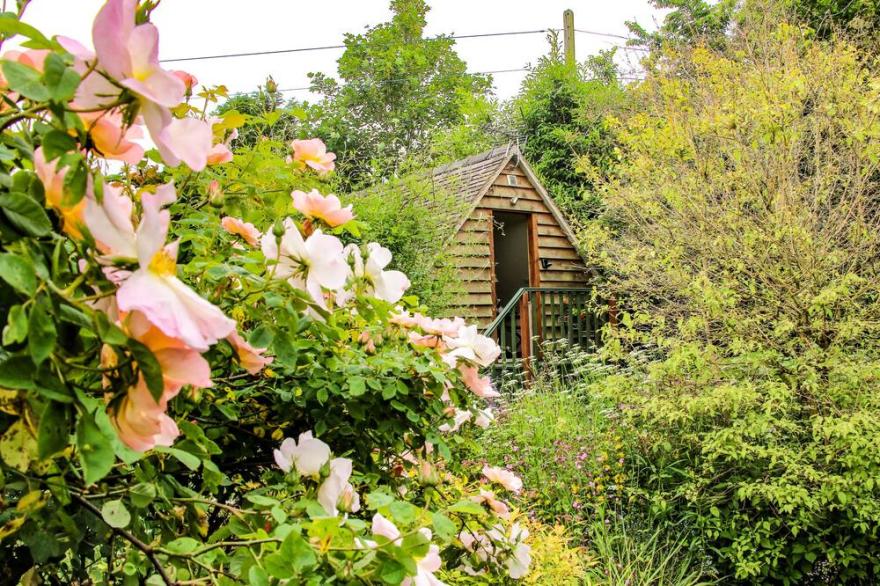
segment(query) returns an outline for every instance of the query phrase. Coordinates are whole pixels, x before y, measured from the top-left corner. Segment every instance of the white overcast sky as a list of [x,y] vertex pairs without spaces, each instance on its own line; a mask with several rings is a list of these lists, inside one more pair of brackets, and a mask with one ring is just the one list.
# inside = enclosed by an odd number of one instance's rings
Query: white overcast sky
[[[390,16],[387,0],[323,0],[307,2],[299,0],[163,0],[153,17],[160,30],[160,59],[342,44],[343,34],[362,32],[366,27],[388,20]],[[431,10],[428,15],[428,34],[470,34],[557,28],[562,27],[562,13],[568,7],[575,11],[575,28],[626,35],[625,20],[636,20],[652,29],[662,15],[645,0],[432,0],[428,0]],[[232,92],[253,90],[271,73],[282,89],[308,86],[307,73],[313,70],[335,75],[340,49],[287,54],[169,63],[165,67],[188,70],[206,84],[224,83]],[[457,40],[457,50],[473,72],[520,68],[535,61],[548,48],[543,34]],[[48,35],[60,34],[76,38],[91,47],[91,22],[104,0],[33,0],[23,18]],[[583,34],[576,34],[576,49],[579,60],[622,41]],[[495,74],[496,94],[502,99],[516,94],[524,72]],[[637,66],[637,52],[618,51],[631,57],[631,66]],[[291,92],[284,95],[308,98],[308,92]]]

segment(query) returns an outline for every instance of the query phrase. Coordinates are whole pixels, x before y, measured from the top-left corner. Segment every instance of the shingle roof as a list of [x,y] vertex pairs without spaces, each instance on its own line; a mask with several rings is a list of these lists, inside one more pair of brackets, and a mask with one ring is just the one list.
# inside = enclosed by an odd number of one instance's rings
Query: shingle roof
[[498,174],[505,163],[516,150],[515,146],[507,145],[454,162],[434,169],[431,173],[431,178],[435,191],[452,192],[466,204],[471,204],[482,195],[486,187]]
[[453,227],[462,221],[511,157],[518,152],[514,145],[506,145],[444,165],[423,173],[413,175],[392,183],[379,185],[351,194],[353,198],[369,193],[381,192],[387,189],[400,189],[413,204],[421,206],[432,213],[435,220]]

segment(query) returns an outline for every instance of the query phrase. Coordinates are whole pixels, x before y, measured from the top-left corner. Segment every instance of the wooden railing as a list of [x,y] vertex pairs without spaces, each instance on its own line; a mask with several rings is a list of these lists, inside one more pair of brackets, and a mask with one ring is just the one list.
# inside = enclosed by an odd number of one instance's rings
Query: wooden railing
[[500,312],[490,325],[484,330],[484,334],[493,338],[501,348],[501,355],[493,366],[492,374],[497,386],[504,386],[513,380],[522,384],[530,378],[533,361],[539,357],[543,342],[565,340],[570,345],[592,350],[599,345],[601,329],[606,319],[604,315],[599,315],[591,303],[592,292],[588,289],[560,288],[521,288]]

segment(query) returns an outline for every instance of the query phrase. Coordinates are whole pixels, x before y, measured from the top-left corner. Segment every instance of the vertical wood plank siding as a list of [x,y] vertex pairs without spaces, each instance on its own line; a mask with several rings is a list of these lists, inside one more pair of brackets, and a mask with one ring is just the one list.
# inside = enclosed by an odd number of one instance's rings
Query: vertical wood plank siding
[[[460,268],[461,285],[456,293],[457,300],[452,312],[477,321],[480,326],[486,326],[494,317],[492,270],[491,266],[492,210],[533,212],[538,233],[538,256],[551,260],[551,266],[545,270],[538,264],[540,287],[582,287],[587,285],[586,268],[578,253],[525,173],[518,165],[510,163],[502,170],[453,239],[453,253]],[[509,185],[507,175],[516,176],[516,186]]]

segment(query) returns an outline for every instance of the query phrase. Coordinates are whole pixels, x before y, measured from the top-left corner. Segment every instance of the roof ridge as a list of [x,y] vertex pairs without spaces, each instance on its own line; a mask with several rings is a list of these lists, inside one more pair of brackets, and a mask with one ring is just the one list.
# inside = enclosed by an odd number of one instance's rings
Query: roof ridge
[[500,145],[487,151],[470,156],[462,159],[433,168],[430,173],[432,175],[440,175],[454,170],[490,160],[499,157],[505,157],[512,152],[517,150],[513,142],[506,145]]

